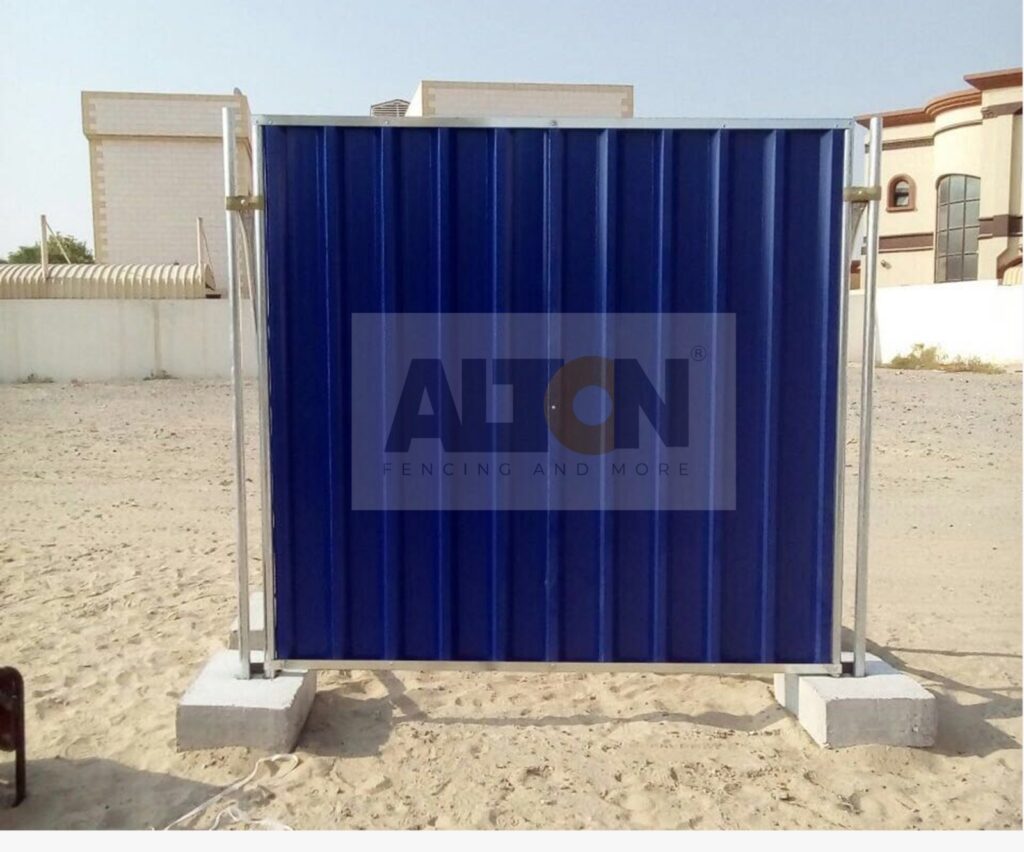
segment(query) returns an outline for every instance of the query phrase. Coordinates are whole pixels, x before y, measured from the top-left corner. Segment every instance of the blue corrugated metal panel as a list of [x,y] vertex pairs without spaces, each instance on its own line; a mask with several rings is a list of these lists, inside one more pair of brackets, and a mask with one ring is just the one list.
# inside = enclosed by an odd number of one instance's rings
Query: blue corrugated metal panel
[[[277,658],[300,659],[784,663],[831,663],[835,430],[843,130],[696,130],[264,126],[264,140]],[[732,313],[736,319],[736,503],[733,511],[352,511],[350,338],[353,314],[372,313]],[[372,359],[389,357],[384,344],[357,356]]]

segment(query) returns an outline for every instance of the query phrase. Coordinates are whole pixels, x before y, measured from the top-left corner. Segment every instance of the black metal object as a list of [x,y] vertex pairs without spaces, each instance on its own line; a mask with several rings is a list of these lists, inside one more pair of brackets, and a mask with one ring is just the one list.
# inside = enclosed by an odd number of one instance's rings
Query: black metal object
[[12,667],[1,667],[0,672],[0,750],[15,752],[15,796],[13,805],[17,806],[26,796],[26,755],[24,681],[19,671]]

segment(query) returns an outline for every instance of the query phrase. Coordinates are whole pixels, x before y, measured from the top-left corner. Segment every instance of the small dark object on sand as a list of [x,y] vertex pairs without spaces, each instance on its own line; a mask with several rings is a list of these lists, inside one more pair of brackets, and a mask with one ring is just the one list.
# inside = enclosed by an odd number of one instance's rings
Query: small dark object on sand
[[26,764],[24,696],[24,684],[22,676],[17,669],[10,667],[0,667],[0,751],[15,751],[15,797],[12,806],[16,806],[24,799],[26,792]]

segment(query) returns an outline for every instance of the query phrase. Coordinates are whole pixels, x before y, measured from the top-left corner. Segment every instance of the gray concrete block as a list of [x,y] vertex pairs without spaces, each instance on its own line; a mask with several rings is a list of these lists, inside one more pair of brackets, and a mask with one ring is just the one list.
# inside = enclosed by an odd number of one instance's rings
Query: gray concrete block
[[179,751],[235,746],[242,746],[274,753],[290,751],[294,746],[311,709],[316,691],[316,673],[312,671],[287,671],[269,679],[259,676],[247,680],[239,677],[239,659],[237,653],[227,650],[214,653],[180,700],[176,717],[177,747]]
[[867,655],[866,674],[863,678],[808,675],[776,675],[774,685],[776,700],[796,716],[801,724],[819,745],[834,748],[872,744],[919,747],[934,745],[937,731],[937,711],[935,697],[909,676],[898,671],[874,655]]
[[[260,590],[250,593],[250,649],[255,650],[265,650],[265,636],[264,627],[265,623],[264,602],[264,592]],[[227,646],[231,649],[238,649],[238,617],[236,616],[231,625]]]
[[798,715],[799,680],[801,676],[792,674],[774,674],[773,690],[776,701],[794,715]]

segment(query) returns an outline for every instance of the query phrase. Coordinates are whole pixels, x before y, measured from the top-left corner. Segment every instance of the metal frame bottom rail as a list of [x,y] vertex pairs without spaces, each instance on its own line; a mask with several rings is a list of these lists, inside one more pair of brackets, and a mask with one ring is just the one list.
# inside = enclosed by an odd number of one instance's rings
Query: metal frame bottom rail
[[837,675],[841,673],[841,666],[831,663],[803,664],[744,663],[659,663],[627,662],[605,663],[598,662],[486,661],[390,660],[321,660],[285,659],[267,663],[268,672],[305,669],[314,670],[456,671],[486,671],[527,673],[560,672],[591,673],[616,673],[743,675],[795,674],[806,675]]

